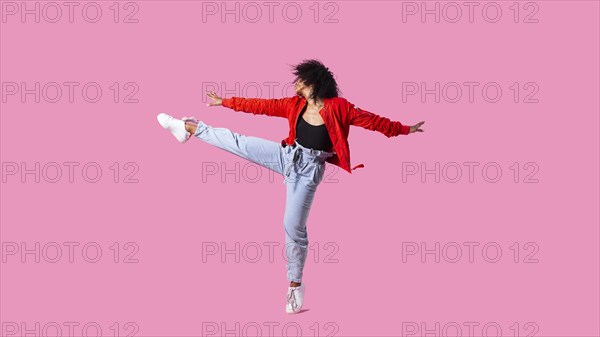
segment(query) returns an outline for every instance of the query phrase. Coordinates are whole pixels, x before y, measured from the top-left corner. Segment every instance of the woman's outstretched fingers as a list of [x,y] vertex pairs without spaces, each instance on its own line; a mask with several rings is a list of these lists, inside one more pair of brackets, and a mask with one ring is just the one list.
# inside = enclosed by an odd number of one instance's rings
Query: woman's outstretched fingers
[[215,106],[222,105],[222,101],[220,97],[213,91],[211,91],[207,93],[207,95],[212,101],[208,103],[207,102],[207,106]]
[[425,123],[425,121],[422,121],[410,127],[410,129],[409,133],[419,132],[423,132],[425,131],[420,129],[421,125]]

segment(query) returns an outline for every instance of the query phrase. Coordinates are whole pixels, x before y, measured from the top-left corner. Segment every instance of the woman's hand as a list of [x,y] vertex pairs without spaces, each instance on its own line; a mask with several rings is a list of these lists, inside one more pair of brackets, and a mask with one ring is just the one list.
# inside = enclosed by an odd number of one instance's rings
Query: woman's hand
[[222,98],[216,95],[217,94],[213,91],[209,92],[207,95],[211,100],[212,98],[212,102],[207,103],[207,106],[217,106],[222,105]]
[[410,129],[409,133],[420,132],[424,132],[424,130],[419,129],[421,125],[425,123],[425,121],[421,121],[415,125],[410,127]]

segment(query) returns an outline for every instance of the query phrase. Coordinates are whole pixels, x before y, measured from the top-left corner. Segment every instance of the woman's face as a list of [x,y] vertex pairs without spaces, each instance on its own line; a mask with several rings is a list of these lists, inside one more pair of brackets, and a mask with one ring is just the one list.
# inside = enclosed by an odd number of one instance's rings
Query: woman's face
[[307,94],[308,96],[310,89],[307,87],[306,87],[302,81],[303,80],[298,79],[294,84],[295,84],[295,89],[296,95],[306,97]]

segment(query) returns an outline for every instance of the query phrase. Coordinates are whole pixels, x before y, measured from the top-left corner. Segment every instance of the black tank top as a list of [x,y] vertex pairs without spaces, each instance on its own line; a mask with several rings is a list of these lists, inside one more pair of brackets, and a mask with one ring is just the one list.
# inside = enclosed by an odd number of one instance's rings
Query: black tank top
[[312,125],[305,121],[303,117],[302,117],[307,107],[305,107],[298,118],[299,118],[297,125],[296,132],[297,142],[301,145],[308,148],[330,152],[332,152],[332,148],[333,146],[327,130],[325,124],[317,126]]

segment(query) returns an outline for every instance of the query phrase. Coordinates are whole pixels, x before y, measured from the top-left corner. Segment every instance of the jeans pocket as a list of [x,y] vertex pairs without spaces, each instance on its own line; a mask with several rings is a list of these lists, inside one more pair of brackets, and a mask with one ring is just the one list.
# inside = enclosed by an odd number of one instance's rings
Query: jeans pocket
[[320,184],[324,177],[324,163],[316,162],[312,165],[314,166],[312,177],[312,182],[315,186]]
[[301,174],[305,175],[306,174],[310,174],[309,164],[310,166],[311,162],[307,161],[305,162],[302,162],[298,163],[298,173]]

